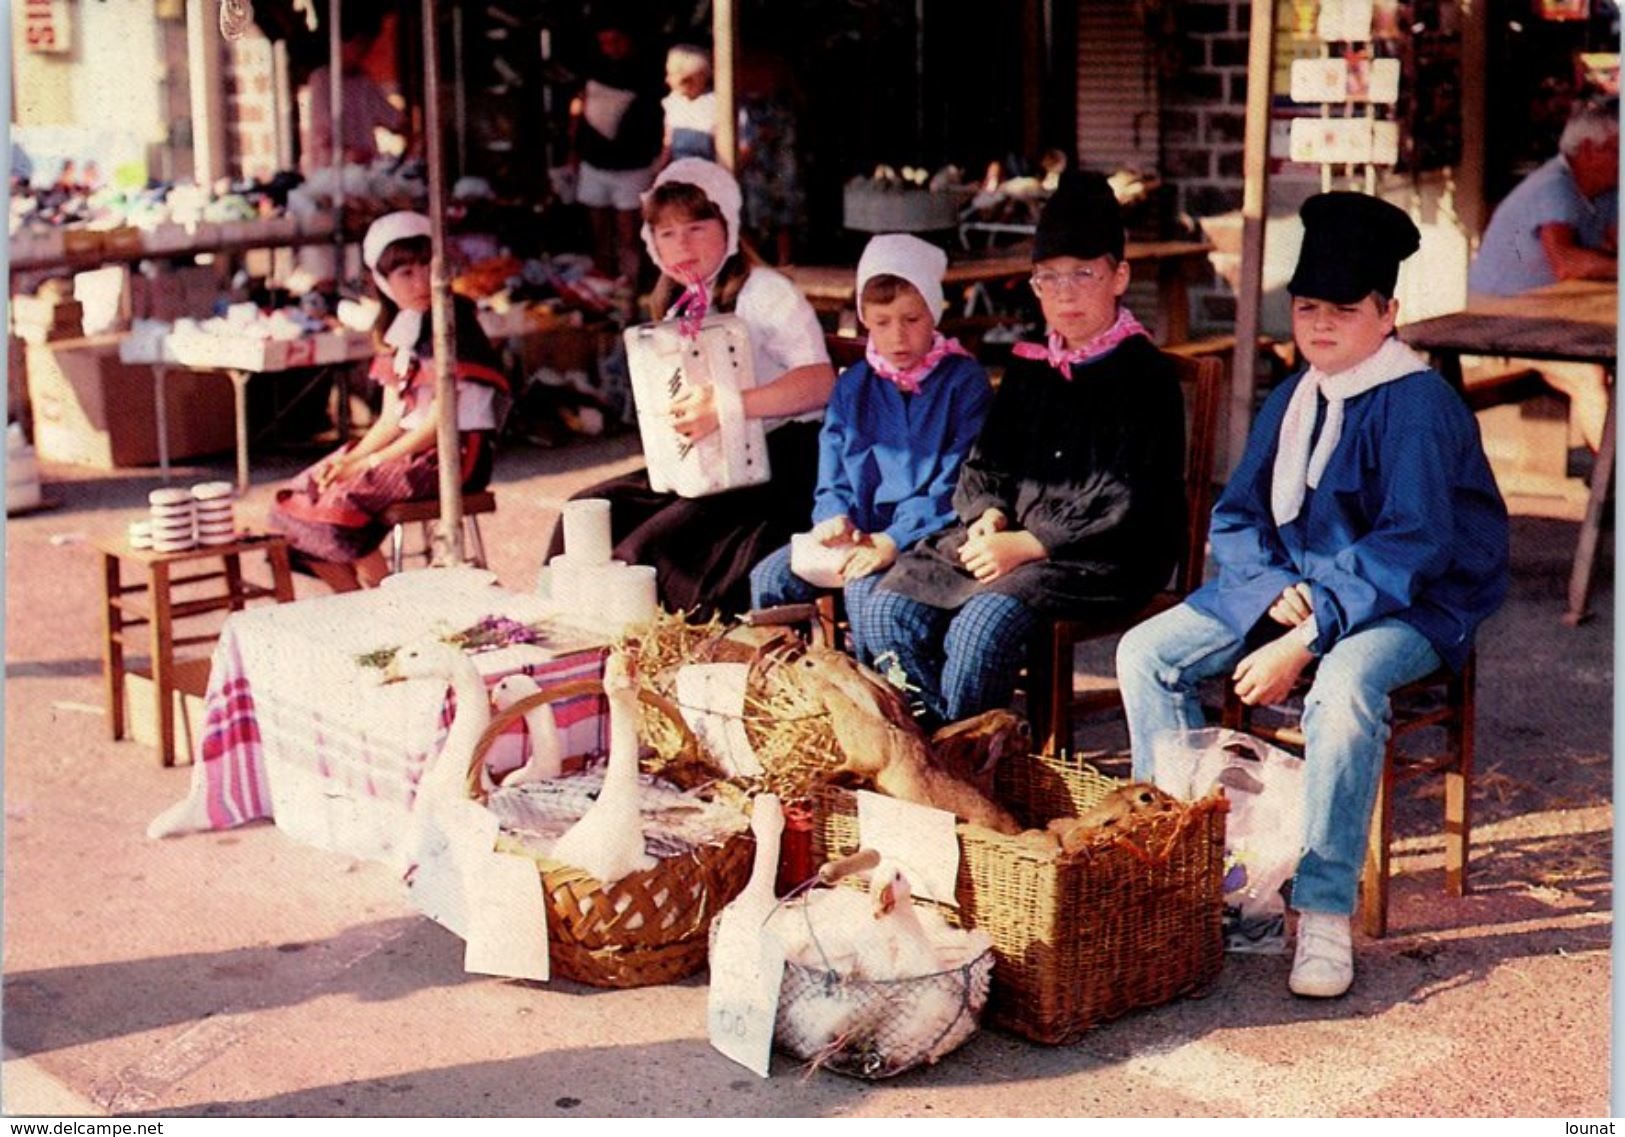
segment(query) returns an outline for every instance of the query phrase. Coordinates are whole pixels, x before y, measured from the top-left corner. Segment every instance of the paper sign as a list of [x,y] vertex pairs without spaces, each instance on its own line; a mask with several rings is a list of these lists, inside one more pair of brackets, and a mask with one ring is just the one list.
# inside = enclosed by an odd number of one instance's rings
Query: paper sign
[[528,857],[492,851],[484,855],[476,871],[464,877],[468,888],[468,925],[464,961],[465,972],[546,981],[551,977],[545,901],[536,864]]
[[1290,157],[1293,162],[1332,164],[1395,164],[1398,159],[1398,123],[1373,121],[1362,118],[1334,119],[1303,118],[1292,120]]
[[676,686],[676,698],[685,721],[707,751],[718,759],[728,774],[748,777],[761,774],[762,767],[750,743],[744,727],[743,712],[749,665],[741,663],[688,664],[678,671]]
[[864,791],[857,792],[860,845],[879,851],[884,858],[896,861],[905,868],[913,895],[957,906],[955,891],[960,856],[954,815],[949,812]]
[[1369,102],[1379,104],[1391,104],[1397,101],[1400,75],[1400,61],[1391,58],[1371,59],[1361,54],[1348,58],[1302,59],[1292,62],[1290,96],[1295,103],[1315,103]]
[[719,916],[710,958],[710,984],[708,994],[708,1033],[711,1044],[720,1052],[766,1079],[768,1072],[785,960],[782,945],[755,921],[731,919],[739,913],[727,910]]
[[1317,29],[1319,39],[1326,41],[1349,42],[1362,42],[1370,39],[1373,19],[1374,0],[1321,0]]
[[493,813],[467,799],[431,804],[421,816],[414,815],[415,833],[407,878],[411,896],[420,911],[465,940],[465,971],[506,977],[546,980],[549,976],[545,910],[538,873],[532,860],[494,851],[499,822]]

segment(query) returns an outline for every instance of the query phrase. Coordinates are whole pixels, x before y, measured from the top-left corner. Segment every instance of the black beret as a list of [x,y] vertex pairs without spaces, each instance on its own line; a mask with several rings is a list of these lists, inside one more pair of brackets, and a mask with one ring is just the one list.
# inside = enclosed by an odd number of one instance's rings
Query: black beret
[[1119,204],[1104,176],[1098,173],[1082,171],[1067,171],[1044,206],[1037,223],[1033,252],[1034,262],[1062,256],[1089,259],[1109,255],[1121,260],[1124,254],[1125,236]]
[[1305,233],[1296,269],[1286,289],[1292,295],[1342,304],[1355,302],[1375,292],[1392,297],[1400,263],[1420,247],[1420,233],[1407,214],[1397,206],[1369,195],[1355,192],[1329,192],[1310,197],[1299,210]]

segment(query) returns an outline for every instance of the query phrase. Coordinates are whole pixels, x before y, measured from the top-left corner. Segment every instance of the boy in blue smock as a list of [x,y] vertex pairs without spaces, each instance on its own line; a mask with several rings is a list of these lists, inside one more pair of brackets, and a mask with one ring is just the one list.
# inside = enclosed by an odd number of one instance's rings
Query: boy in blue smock
[[1419,232],[1402,210],[1365,194],[1318,194],[1303,205],[1304,243],[1289,290],[1295,340],[1308,368],[1273,391],[1254,424],[1246,450],[1213,512],[1209,545],[1219,573],[1181,605],[1134,628],[1120,643],[1117,661],[1137,779],[1151,780],[1158,734],[1206,725],[1194,688],[1203,679],[1227,673],[1243,703],[1266,706],[1283,700],[1310,662],[1320,660],[1305,702],[1306,837],[1291,896],[1300,918],[1289,988],[1300,996],[1337,997],[1354,978],[1350,924],[1390,722],[1389,692],[1444,665],[1462,667],[1479,624],[1499,607],[1508,589],[1508,515],[1485,458],[1476,421],[1456,391],[1393,335],[1398,264],[1419,247]]
[[[908,234],[883,234],[868,242],[857,269],[858,315],[869,331],[865,359],[846,369],[837,380],[820,433],[818,481],[812,514],[811,541],[829,550],[830,565],[836,564],[859,660],[872,665],[871,646],[863,642],[860,615],[878,579],[904,550],[953,521],[952,497],[961,464],[980,431],[993,395],[985,371],[958,342],[937,330],[947,258],[943,250]],[[789,545],[764,558],[751,573],[752,607],[812,600],[825,590],[796,574]]]

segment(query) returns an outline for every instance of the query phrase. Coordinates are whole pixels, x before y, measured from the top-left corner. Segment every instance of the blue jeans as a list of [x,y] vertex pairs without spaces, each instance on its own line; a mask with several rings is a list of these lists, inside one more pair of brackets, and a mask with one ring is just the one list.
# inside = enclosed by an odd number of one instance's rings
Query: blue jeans
[[[1380,783],[1390,723],[1389,692],[1440,667],[1441,660],[1427,639],[1403,621],[1386,619],[1341,638],[1320,661],[1305,701],[1305,846],[1293,885],[1293,906],[1299,910],[1350,915],[1354,910],[1376,791]],[[1152,745],[1161,732],[1206,726],[1195,689],[1200,680],[1223,674],[1227,677],[1245,653],[1243,641],[1218,619],[1183,604],[1137,626],[1121,639],[1117,654],[1117,673],[1124,700],[1135,778],[1150,781],[1154,770]]]
[[[750,574],[751,608],[765,608],[783,604],[812,602],[831,591],[814,585],[793,573],[790,567],[790,547],[786,544],[755,565]],[[862,631],[864,626],[863,613],[871,593],[885,572],[881,571],[847,583],[842,590],[851,641],[850,650],[854,657],[866,666],[873,666],[873,656],[864,642]]]
[[1015,598],[995,592],[977,594],[958,610],[942,609],[884,589],[873,591],[863,612],[861,637],[875,654],[894,653],[910,682],[920,690],[913,696],[925,709],[929,726],[959,721],[992,709],[1010,706],[1020,669],[1026,661],[1029,641],[1040,620],[1033,610]]

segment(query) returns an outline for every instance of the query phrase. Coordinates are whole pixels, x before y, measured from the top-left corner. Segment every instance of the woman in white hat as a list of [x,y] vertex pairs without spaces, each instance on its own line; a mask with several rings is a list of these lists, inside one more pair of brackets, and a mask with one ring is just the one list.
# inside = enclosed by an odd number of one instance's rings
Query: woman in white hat
[[[363,242],[363,258],[382,297],[382,310],[376,328],[381,347],[369,373],[384,391],[381,413],[365,435],[309,467],[278,492],[269,517],[269,528],[287,534],[297,562],[340,592],[375,585],[388,571],[379,547],[387,531],[379,516],[392,503],[434,497],[438,487],[436,438],[438,415],[431,339],[430,222],[423,214],[402,211],[385,215],[372,224]],[[497,399],[507,395],[508,384],[496,353],[480,328],[472,303],[455,296],[454,313],[460,465],[465,492],[479,489],[489,482]]]

